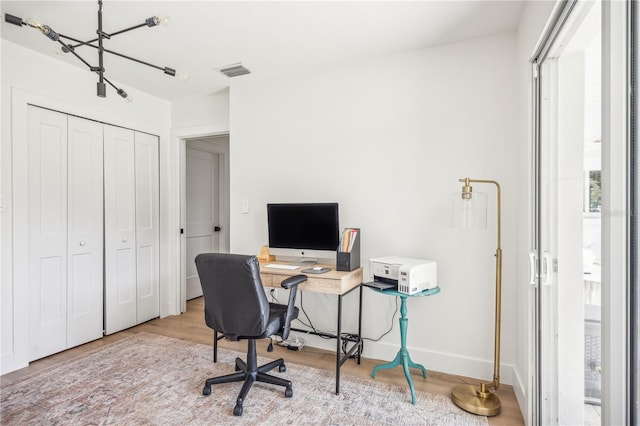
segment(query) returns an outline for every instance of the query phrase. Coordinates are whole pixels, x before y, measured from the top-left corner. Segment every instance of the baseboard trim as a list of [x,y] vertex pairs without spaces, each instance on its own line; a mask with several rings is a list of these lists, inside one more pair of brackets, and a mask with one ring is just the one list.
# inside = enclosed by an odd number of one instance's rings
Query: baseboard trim
[[[493,377],[493,361],[475,358],[454,354],[427,350],[409,346],[408,350],[413,361],[420,364],[424,365],[426,369],[453,375],[465,376],[482,381],[491,381]],[[399,345],[380,342],[370,342],[365,340],[363,356],[371,359],[392,360],[400,349]],[[304,336],[306,345],[332,351],[336,350],[335,340],[322,339],[309,334]],[[512,364],[501,363],[501,372],[500,383],[513,386],[514,382],[514,368]]]
[[17,370],[28,366],[28,363],[21,363],[16,366],[16,358],[13,353],[8,353],[0,355],[0,376]]
[[522,378],[518,372],[518,370],[514,368],[513,373],[514,384],[512,385],[519,408],[524,420],[525,424],[526,425],[530,424],[529,419],[529,407],[526,389],[527,388]]

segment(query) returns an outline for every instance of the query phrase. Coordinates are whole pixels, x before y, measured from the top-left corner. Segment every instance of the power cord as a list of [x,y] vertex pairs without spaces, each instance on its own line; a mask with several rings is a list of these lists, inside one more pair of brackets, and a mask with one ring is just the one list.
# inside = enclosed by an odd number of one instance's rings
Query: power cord
[[363,340],[368,340],[374,342],[380,341],[381,339],[392,331],[395,321],[394,322],[396,315],[397,317],[399,307],[398,304],[398,297],[396,297],[395,300],[395,310],[392,316],[390,328],[378,337],[374,339],[372,338],[363,337]]
[[[313,324],[310,318],[306,312],[304,308],[303,299],[303,294],[301,291],[300,296],[300,307],[309,324],[306,323],[299,318],[296,319],[305,326],[312,329],[313,332],[318,333],[323,333],[317,329]],[[319,335],[319,337],[326,339],[330,339],[330,337]]]
[[306,342],[307,341],[303,338],[299,338],[295,333],[292,333],[295,339],[291,339],[283,340],[278,344],[280,345],[287,348],[287,349],[296,351],[301,349],[305,346]]
[[[398,299],[396,296],[395,301],[395,310],[392,316],[391,324],[388,330],[384,332],[378,337],[374,339],[372,338],[362,337],[362,339],[357,350],[349,358],[355,358],[359,356],[363,353],[364,340],[368,340],[374,342],[380,341],[381,339],[392,331],[394,323],[395,318],[398,313]],[[342,343],[342,352],[346,355],[348,351],[347,346],[349,342],[357,340],[358,335],[347,333],[342,333],[341,335],[343,340]],[[349,339],[351,340],[344,340]]]
[[[364,340],[368,340],[374,342],[378,342],[392,331],[399,308],[398,303],[398,296],[395,299],[395,308],[389,329],[376,338],[362,337],[357,350],[349,358],[355,358],[359,356],[363,353],[364,344]],[[283,340],[277,344],[291,350],[299,350],[303,348],[306,343],[306,339],[295,337],[295,341]],[[303,293],[300,291],[300,308],[307,320],[308,324],[299,318],[295,319],[315,333],[323,333],[317,330],[304,308],[303,301]],[[347,343],[357,340],[357,335],[350,333],[341,333],[342,344],[341,348],[345,356],[348,352]],[[266,351],[273,352],[273,335]],[[270,293],[273,302],[280,303],[274,294],[273,288]],[[325,339],[331,339],[331,337],[323,335],[318,336]]]

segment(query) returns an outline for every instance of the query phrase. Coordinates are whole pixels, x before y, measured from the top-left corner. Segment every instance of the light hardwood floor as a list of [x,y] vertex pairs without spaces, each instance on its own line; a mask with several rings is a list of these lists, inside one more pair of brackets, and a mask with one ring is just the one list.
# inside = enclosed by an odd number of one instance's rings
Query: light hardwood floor
[[[19,380],[26,375],[64,362],[90,350],[118,340],[137,332],[147,332],[209,345],[212,345],[212,331],[205,326],[203,313],[204,307],[202,297],[188,302],[186,314],[157,319],[95,341],[34,362],[23,369],[0,376],[0,386],[6,386]],[[277,345],[271,353],[266,352],[267,345],[266,340],[264,344],[258,344],[258,354],[270,358],[283,357],[288,362],[334,371],[335,367],[335,353],[306,346],[300,351],[290,351]],[[436,394],[449,395],[452,387],[459,383],[477,383],[472,379],[459,376],[455,376],[428,370],[428,376],[425,380],[417,371],[413,377],[415,389]],[[502,384],[497,393],[502,403],[501,413],[497,416],[489,418],[489,424],[493,426],[504,425],[515,426],[524,424],[512,387]],[[342,368],[342,373],[369,378],[373,367],[389,360],[381,360],[362,358],[360,366],[353,360],[347,361]],[[406,387],[407,383],[402,368],[379,371],[375,380]],[[219,346],[241,352],[246,352],[246,342],[233,342],[221,339]]]

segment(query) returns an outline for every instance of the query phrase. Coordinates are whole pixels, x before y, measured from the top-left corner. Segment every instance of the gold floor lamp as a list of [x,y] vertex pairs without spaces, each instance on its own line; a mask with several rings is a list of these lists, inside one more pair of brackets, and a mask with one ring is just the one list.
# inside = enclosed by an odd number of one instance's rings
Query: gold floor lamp
[[[453,388],[451,396],[454,403],[464,410],[478,415],[491,416],[497,415],[500,411],[501,403],[499,398],[494,392],[498,390],[500,383],[500,340],[501,318],[501,291],[502,269],[501,232],[501,210],[500,187],[498,182],[491,180],[481,180],[466,178],[458,180],[464,183],[461,194],[457,194],[456,198],[461,205],[463,226],[472,226],[478,223],[478,219],[471,219],[472,209],[476,208],[474,200],[479,194],[472,192],[471,182],[495,184],[497,191],[497,234],[496,265],[495,300],[495,323],[494,346],[494,369],[493,380],[487,383],[483,382],[478,386],[466,384],[457,385]],[[484,210],[485,217],[484,219],[486,227],[486,203]]]

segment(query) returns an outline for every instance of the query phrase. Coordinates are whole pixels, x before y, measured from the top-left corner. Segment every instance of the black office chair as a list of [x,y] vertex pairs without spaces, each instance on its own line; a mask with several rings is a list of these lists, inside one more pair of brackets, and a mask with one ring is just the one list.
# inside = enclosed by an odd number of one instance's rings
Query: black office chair
[[292,320],[298,317],[298,309],[295,305],[297,286],[308,279],[305,275],[299,275],[288,278],[281,283],[282,288],[290,289],[288,305],[269,303],[261,283],[258,259],[254,256],[217,253],[198,254],[195,260],[203,292],[205,304],[205,321],[208,327],[223,334],[228,339],[235,341],[243,339],[248,339],[247,362],[237,357],[235,364],[236,373],[207,379],[203,389],[203,395],[211,395],[211,385],[239,381],[244,381],[233,411],[234,415],[241,416],[243,411],[243,403],[255,380],[285,387],[285,398],[293,395],[291,381],[276,377],[265,373],[277,367],[281,373],[287,370],[282,358],[257,367],[256,340],[276,335],[286,340],[289,334]]

